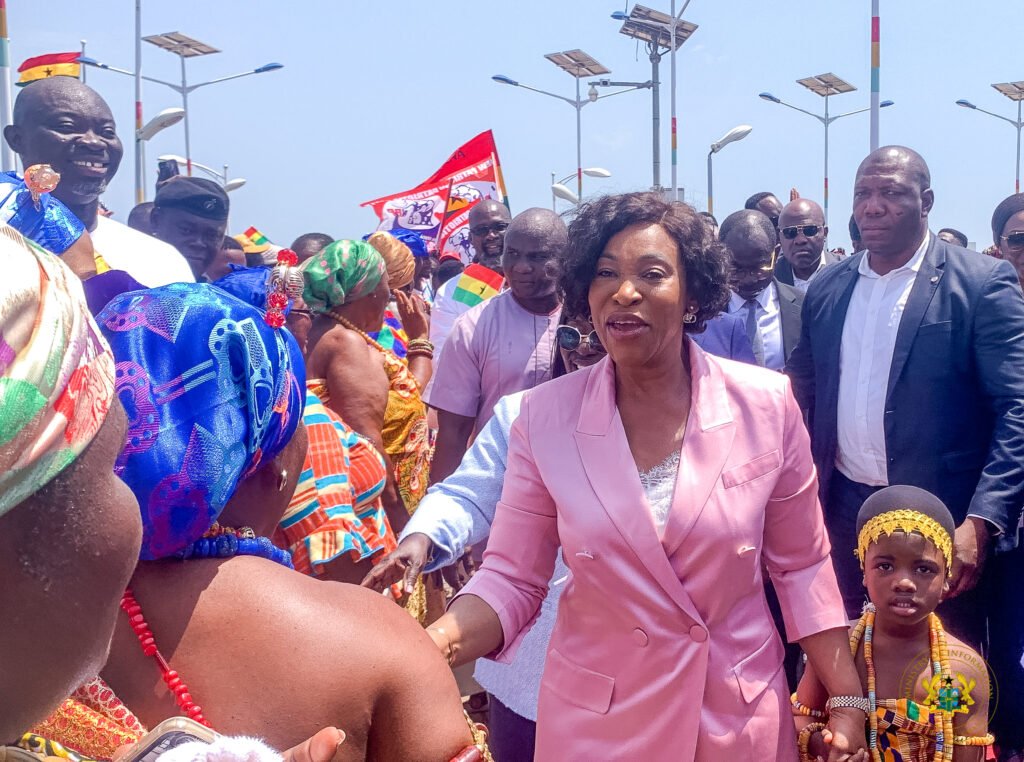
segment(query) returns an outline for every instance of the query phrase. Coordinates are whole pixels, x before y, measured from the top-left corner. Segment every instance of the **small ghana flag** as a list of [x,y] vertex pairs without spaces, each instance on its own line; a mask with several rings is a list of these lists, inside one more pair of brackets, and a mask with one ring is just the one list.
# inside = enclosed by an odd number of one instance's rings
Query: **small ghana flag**
[[264,234],[254,227],[249,227],[244,234],[255,246],[261,246],[269,243],[269,241]]
[[455,288],[452,293],[452,299],[472,307],[496,295],[499,291],[504,280],[502,275],[478,263],[474,263],[466,267],[456,284]]
[[47,54],[27,59],[18,69],[20,76],[16,86],[22,87],[37,80],[55,76],[69,76],[78,78],[80,74],[79,52]]

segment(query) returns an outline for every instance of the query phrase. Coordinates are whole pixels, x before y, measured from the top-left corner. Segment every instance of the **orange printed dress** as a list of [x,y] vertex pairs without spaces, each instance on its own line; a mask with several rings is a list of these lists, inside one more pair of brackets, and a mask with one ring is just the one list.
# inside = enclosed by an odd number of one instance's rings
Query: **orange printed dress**
[[[385,449],[391,460],[396,483],[407,511],[411,514],[425,494],[429,485],[429,472],[433,449],[429,434],[426,409],[422,399],[418,383],[406,363],[364,335],[365,340],[382,353],[386,372],[389,380],[389,391],[382,433]],[[330,404],[330,394],[325,379],[308,379],[307,388],[319,397],[325,406]]]
[[312,576],[317,576],[319,567],[348,552],[354,562],[396,549],[397,541],[386,517],[380,497],[386,482],[385,462],[373,445],[353,431],[311,391],[307,390],[304,417],[309,443],[302,471],[293,496],[274,538],[276,543],[291,550],[296,570]]

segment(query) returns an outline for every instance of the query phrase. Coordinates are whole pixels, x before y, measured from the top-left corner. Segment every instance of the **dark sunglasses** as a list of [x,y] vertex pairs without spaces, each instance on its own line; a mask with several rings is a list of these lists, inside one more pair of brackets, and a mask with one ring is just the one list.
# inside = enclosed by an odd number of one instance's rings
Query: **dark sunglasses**
[[481,237],[485,237],[491,233],[500,234],[504,233],[508,227],[508,223],[495,223],[491,225],[482,225],[471,228],[470,231],[474,236]]
[[1000,238],[1006,242],[1008,247],[1012,249],[1024,249],[1024,231],[1014,231]]
[[801,232],[805,237],[810,238],[815,237],[822,228],[818,225],[811,224],[802,226],[790,226],[781,229],[781,233],[786,239],[791,240],[795,239]]
[[572,351],[577,349],[585,338],[586,338],[591,349],[595,351],[605,351],[596,332],[592,331],[585,337],[575,327],[567,325],[560,325],[556,330],[556,339],[560,347],[566,351]]

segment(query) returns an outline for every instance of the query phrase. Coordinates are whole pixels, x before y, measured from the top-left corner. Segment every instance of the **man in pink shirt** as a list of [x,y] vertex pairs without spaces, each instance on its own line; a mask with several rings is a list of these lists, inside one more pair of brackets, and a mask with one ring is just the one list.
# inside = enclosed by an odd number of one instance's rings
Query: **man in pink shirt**
[[494,405],[502,396],[531,388],[549,379],[561,304],[556,287],[567,242],[567,230],[561,219],[551,210],[533,208],[514,217],[505,234],[502,265],[509,289],[459,316],[444,346],[442,360],[436,368],[426,402],[438,411],[438,434],[430,480],[435,483],[447,477],[458,467],[471,439],[492,415]]

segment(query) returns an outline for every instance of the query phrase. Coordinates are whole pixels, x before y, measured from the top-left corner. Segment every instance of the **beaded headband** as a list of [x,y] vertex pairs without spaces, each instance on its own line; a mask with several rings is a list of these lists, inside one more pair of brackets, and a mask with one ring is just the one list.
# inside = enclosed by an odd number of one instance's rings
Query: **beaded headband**
[[303,277],[301,271],[297,268],[298,260],[296,253],[290,249],[283,249],[278,252],[276,265],[273,269],[268,282],[267,305],[265,320],[272,328],[279,328],[285,324],[285,311],[289,301],[296,298],[302,294],[303,284]]
[[858,536],[858,546],[854,553],[860,562],[863,571],[868,546],[878,540],[882,534],[889,536],[898,531],[908,534],[915,531],[931,542],[941,551],[946,563],[946,577],[952,574],[952,539],[947,531],[934,519],[918,511],[907,509],[897,509],[884,512],[873,517],[865,523]]

